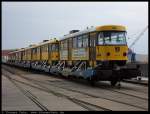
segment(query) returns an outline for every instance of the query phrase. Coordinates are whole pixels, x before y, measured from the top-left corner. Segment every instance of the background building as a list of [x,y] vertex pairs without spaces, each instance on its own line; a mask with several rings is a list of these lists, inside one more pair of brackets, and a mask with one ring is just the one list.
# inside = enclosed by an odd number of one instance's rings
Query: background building
[[8,58],[8,53],[16,50],[17,49],[11,49],[7,50],[2,50],[1,54],[2,52],[2,63],[3,63],[7,62]]

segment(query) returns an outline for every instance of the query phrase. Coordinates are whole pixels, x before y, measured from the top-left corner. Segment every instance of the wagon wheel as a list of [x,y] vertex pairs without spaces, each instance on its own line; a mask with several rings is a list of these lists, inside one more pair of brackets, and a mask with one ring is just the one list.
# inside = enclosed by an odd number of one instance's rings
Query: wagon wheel
[[69,74],[67,78],[70,80],[74,79],[72,78],[74,77],[70,75]]
[[87,81],[89,82],[91,86],[95,86],[95,80],[93,79],[89,79],[88,77]]
[[111,86],[115,86],[116,85],[118,81],[116,80],[111,80],[110,84],[111,82]]
[[91,80],[90,83],[91,86],[95,86],[95,81],[93,80]]

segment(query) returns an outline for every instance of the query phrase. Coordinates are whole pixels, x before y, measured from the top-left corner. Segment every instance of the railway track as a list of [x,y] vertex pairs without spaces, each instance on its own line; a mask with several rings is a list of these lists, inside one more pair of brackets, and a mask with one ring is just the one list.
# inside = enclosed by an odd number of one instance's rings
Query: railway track
[[[109,110],[109,109],[101,107],[98,107],[92,104],[82,101],[78,99],[72,98],[69,97],[71,96],[66,96],[66,95],[59,92],[57,92],[51,89],[51,90],[45,86],[43,85],[51,85],[51,86],[67,90],[68,91],[79,93],[84,94],[82,95],[87,95],[94,98],[99,98],[104,99],[115,102],[127,105],[138,108],[142,110],[148,110],[145,108],[134,105],[132,105],[128,103],[122,102],[115,100],[104,97],[94,95],[90,94],[80,91],[76,90],[63,87],[54,85],[54,84],[47,83],[36,80],[22,76],[18,76],[25,79],[31,82],[41,86],[43,88],[45,89],[43,89],[41,89],[45,91],[46,88],[46,92],[48,92],[48,91],[54,94],[55,95],[65,97],[73,102],[77,103],[77,104],[82,106],[83,107],[88,110],[92,110],[90,108],[88,109],[86,105],[90,105],[95,107],[98,108],[105,110]],[[135,96],[127,94],[125,95],[127,95],[141,99],[146,100],[148,99],[145,99]],[[125,94],[117,91],[112,91],[115,92],[119,93],[121,94]],[[11,71],[10,71],[11,73],[16,74],[15,72]],[[113,90],[108,90],[111,91]]]
[[29,91],[24,89],[20,86],[18,86],[20,85],[16,83],[14,79],[13,79],[9,76],[5,74],[4,76],[10,80],[8,81],[11,81],[21,92],[33,102],[43,111],[49,111],[43,104],[39,102],[39,101],[35,95],[33,95],[33,93]]
[[[55,87],[63,89],[74,92],[84,94],[82,95],[87,95],[94,98],[100,98],[108,100],[119,103],[132,106],[138,108],[146,110],[146,108],[140,107],[139,106],[124,102],[123,102],[109,98],[96,95],[91,94],[81,91],[67,88],[59,86],[55,84],[52,84],[39,81],[35,80],[31,80],[33,81],[38,81],[36,82],[41,83],[40,85],[41,87],[41,84],[47,85],[50,86],[48,85]],[[146,99],[132,95],[123,93],[116,91],[112,91],[115,92],[120,93],[126,95],[134,97],[147,101],[147,99]],[[31,79],[28,79],[26,80],[30,80]]]
[[[132,92],[128,90],[129,91],[122,91],[119,89],[115,89],[114,91],[114,88],[109,88],[107,87],[106,89],[106,86],[102,85],[99,86],[98,84],[96,87],[95,85],[95,88],[99,88],[105,90],[107,90],[121,94],[127,95],[133,97],[140,98],[138,99],[148,100],[148,98],[146,98],[139,96],[135,95],[135,93],[132,93]],[[59,84],[57,86],[57,87],[69,90],[71,91],[80,92],[80,91],[75,90],[62,87],[63,86],[58,86]],[[23,77],[28,80],[39,81],[37,80],[36,80],[22,76]],[[43,82],[44,84],[53,85],[54,86],[55,85],[56,87],[56,84],[54,84]],[[12,73],[15,74],[12,70],[8,70]],[[18,75],[20,75],[19,73]],[[39,82],[41,82],[40,80]],[[63,84],[65,84],[64,82]],[[137,90],[136,89],[136,91],[137,91]],[[86,94],[87,94],[87,93],[86,92]]]
[[138,81],[126,80],[122,80],[127,83],[131,83],[139,85],[148,86],[148,83],[145,83],[141,81],[136,80]]
[[[4,76],[6,76],[12,83],[16,85],[16,87],[18,87],[23,93],[25,95],[31,100],[39,107],[44,111],[48,111],[48,109],[43,105],[39,101],[35,95],[29,91],[22,89],[21,86],[20,86],[17,84],[15,83],[18,82],[27,86],[38,89],[38,90],[43,91],[49,93],[51,93],[56,96],[65,98],[78,105],[89,111],[93,111],[93,109],[95,110],[106,111],[110,111],[112,110],[102,107],[89,103],[85,102],[75,98],[73,98],[64,94],[62,94],[53,90],[49,90],[51,89],[45,87],[41,85],[36,82],[34,82],[30,80],[32,83],[32,84],[17,80],[18,79],[12,79],[10,75],[9,77],[7,74],[7,77],[5,73]],[[33,84],[33,83],[37,85],[40,85],[40,87],[38,87],[34,85]],[[16,76],[18,76],[17,74]]]

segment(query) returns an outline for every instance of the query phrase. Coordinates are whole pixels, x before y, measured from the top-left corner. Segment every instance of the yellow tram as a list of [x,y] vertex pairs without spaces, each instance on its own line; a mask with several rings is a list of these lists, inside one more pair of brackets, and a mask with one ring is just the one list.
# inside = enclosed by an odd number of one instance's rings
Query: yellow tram
[[109,25],[105,26],[99,26],[94,28],[88,29],[84,31],[80,31],[76,33],[70,34],[67,35],[60,40],[60,60],[66,60],[67,63],[71,65],[72,65],[74,61],[86,61],[88,64],[88,66],[94,67],[101,62],[106,61],[113,61],[119,64],[124,63],[127,61],[127,53],[128,49],[126,39],[126,30],[124,26],[112,25]]

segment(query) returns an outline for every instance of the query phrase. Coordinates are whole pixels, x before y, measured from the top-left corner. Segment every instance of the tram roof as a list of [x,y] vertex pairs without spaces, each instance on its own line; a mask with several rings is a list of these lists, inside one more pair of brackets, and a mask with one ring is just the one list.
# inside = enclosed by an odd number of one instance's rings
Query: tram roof
[[22,48],[15,51],[8,53],[11,54],[23,51],[34,48],[47,44],[52,43],[57,43],[59,41],[56,39],[52,39],[54,40],[49,40],[45,42],[42,42],[38,44],[34,44],[33,46],[29,47]]
[[68,38],[73,37],[84,34],[91,32],[98,31],[126,31],[126,30],[125,26],[119,25],[104,25],[102,26],[98,26],[87,29],[85,29],[85,30],[70,34],[65,35],[62,37],[60,37],[60,40],[64,40]]

